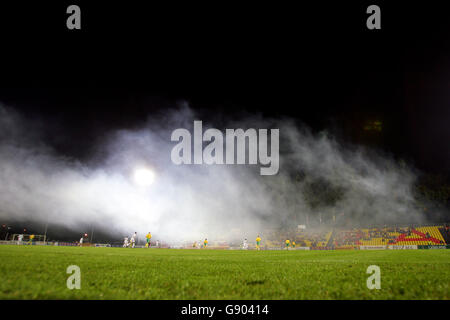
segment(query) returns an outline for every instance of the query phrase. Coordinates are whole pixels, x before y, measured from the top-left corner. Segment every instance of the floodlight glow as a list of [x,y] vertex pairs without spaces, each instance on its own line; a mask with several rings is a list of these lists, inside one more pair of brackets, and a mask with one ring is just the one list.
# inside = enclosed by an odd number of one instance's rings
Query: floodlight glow
[[150,186],[154,181],[155,177],[154,172],[148,169],[136,169],[134,173],[134,181],[137,185],[142,186]]

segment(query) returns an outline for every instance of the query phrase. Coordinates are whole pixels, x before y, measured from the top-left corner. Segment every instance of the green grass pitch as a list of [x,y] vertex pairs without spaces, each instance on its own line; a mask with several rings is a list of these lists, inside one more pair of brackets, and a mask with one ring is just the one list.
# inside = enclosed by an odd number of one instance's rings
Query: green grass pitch
[[[146,249],[75,247],[15,246],[1,245],[0,250],[0,299],[257,299],[450,299],[450,250],[391,250],[369,251],[248,251],[214,250]],[[66,283],[68,276],[66,270],[69,265],[78,265],[81,270],[81,290],[68,290]],[[369,276],[366,272],[368,265],[378,265],[381,270],[381,289],[368,290],[366,283]]]

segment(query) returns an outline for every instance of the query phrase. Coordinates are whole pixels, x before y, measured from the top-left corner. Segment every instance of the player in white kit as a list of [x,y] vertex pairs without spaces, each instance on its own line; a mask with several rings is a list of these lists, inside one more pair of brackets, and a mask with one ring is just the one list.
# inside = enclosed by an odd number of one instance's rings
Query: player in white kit
[[125,248],[129,246],[129,241],[128,237],[125,237],[124,240],[123,247]]
[[248,249],[248,243],[247,239],[244,239],[243,245],[243,249],[246,250]]
[[131,238],[131,247],[134,248],[135,248],[135,244],[137,236],[137,232],[135,232]]

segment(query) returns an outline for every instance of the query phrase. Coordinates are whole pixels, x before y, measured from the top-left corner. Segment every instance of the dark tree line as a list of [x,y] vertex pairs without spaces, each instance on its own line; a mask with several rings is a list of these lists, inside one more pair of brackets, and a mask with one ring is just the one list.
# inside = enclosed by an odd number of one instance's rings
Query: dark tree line
[[446,210],[450,209],[450,186],[449,177],[439,174],[427,174],[420,177],[417,181],[414,187],[415,196],[419,204],[429,215],[433,215],[432,209]]

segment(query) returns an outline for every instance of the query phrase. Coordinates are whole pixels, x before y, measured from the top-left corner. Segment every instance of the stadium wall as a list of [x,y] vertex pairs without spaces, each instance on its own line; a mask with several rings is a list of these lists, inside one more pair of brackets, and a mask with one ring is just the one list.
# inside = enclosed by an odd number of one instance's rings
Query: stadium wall
[[363,245],[359,246],[359,249],[362,250],[383,250],[387,249],[387,246],[385,245]]
[[394,250],[409,249],[418,249],[418,246],[416,245],[390,245],[389,244],[388,249]]
[[421,249],[450,249],[450,245],[418,245],[418,248]]
[[[406,250],[429,249],[450,249],[450,244],[445,245],[369,245],[352,246],[332,247],[301,247],[291,248],[288,250],[359,250]],[[52,242],[36,241],[31,244],[34,245],[63,246],[78,246],[78,243],[58,242]],[[101,244],[97,243],[93,244],[87,243],[81,245],[84,247],[123,247],[109,244]],[[207,249],[214,250],[222,250],[226,249],[231,250],[244,250],[240,247],[216,247]],[[8,240],[0,240],[0,245],[18,245],[18,241]],[[285,248],[279,247],[269,247],[261,249],[265,250],[285,250]],[[21,246],[22,245],[32,245],[28,242],[22,242]],[[143,248],[146,246],[136,246],[136,248]],[[192,249],[191,247],[186,249]],[[251,250],[256,250],[254,249],[248,249]]]

